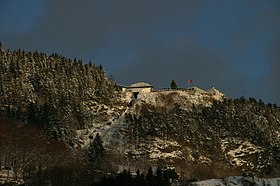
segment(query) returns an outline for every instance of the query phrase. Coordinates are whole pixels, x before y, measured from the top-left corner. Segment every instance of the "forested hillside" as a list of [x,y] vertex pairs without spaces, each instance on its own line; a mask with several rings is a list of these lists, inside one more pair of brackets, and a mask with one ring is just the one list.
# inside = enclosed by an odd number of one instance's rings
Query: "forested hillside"
[[109,107],[123,104],[118,100],[119,96],[116,92],[115,82],[108,79],[102,66],[96,66],[92,64],[83,64],[82,60],[73,60],[67,59],[57,54],[48,55],[43,53],[35,52],[34,53],[19,50],[15,51],[0,52],[0,103],[1,113],[16,119],[24,125],[36,125],[43,128],[48,135],[61,141],[66,139],[71,141],[71,137],[74,131],[92,124],[93,120],[103,120],[94,114],[99,112],[97,105],[105,105]]
[[25,183],[31,185],[122,185],[127,182],[133,185],[168,185],[175,182],[185,184],[192,181],[238,175],[255,175],[263,177],[280,177],[280,108],[275,104],[266,104],[253,98],[246,99],[242,97],[237,99],[229,99],[213,87],[209,92],[195,87],[184,89],[157,90],[138,94],[136,99],[130,91],[121,92],[114,81],[108,78],[102,66],[97,66],[91,63],[86,64],[81,60],[71,60],[57,54],[48,55],[40,52],[10,51],[0,50],[0,184],[7,182],[15,184]]
[[[215,177],[221,174],[226,174],[227,171],[241,174],[242,172],[250,171],[255,173],[260,176],[279,176],[280,158],[280,141],[279,137],[280,131],[280,110],[276,105],[266,104],[251,97],[248,101],[244,98],[234,99],[236,100],[227,99],[220,101],[214,101],[212,106],[200,108],[194,105],[191,110],[187,110],[181,109],[179,105],[175,106],[172,110],[168,110],[148,104],[141,106],[141,110],[137,115],[129,114],[126,117],[126,130],[125,135],[128,141],[132,144],[129,151],[132,157],[141,157],[147,156],[152,160],[160,162],[161,161],[167,162],[175,166],[177,170],[186,171],[185,174],[192,174],[193,167],[196,163],[208,167],[203,170],[205,178]],[[155,140],[162,141],[162,145],[157,147]],[[187,169],[185,165],[190,165]],[[208,172],[207,169],[212,170]]]
[[[97,168],[91,165],[86,151],[80,149],[75,140],[76,130],[80,129],[84,129],[95,123],[106,123],[111,115],[118,116],[125,108],[125,104],[122,100],[118,90],[114,81],[108,79],[106,74],[102,66],[96,66],[90,62],[89,64],[85,64],[80,60],[71,60],[56,54],[48,55],[44,53],[34,52],[26,52],[21,50],[11,51],[4,51],[1,47],[0,54],[0,184],[7,182],[16,184],[24,182],[33,185],[83,185],[88,185],[96,179],[98,180],[104,174],[93,171]],[[113,113],[107,114],[109,109],[114,110]]]

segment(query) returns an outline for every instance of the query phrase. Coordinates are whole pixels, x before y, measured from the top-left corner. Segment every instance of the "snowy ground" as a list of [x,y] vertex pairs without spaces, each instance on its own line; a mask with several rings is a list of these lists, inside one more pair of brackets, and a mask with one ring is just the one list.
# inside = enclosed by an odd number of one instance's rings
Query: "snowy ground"
[[245,186],[253,185],[256,186],[280,186],[280,178],[266,178],[248,177],[236,176],[232,176],[224,179],[213,179],[202,181],[190,183],[190,186]]
[[[208,91],[205,91],[196,87],[192,87],[192,88],[180,90],[168,90],[158,91],[147,93],[139,94],[134,106],[138,106],[143,104],[143,103],[151,105],[158,107],[162,107],[168,109],[166,110],[171,109],[175,106],[180,106],[181,109],[186,110],[192,109],[193,105],[198,106],[204,107],[207,106],[211,106],[214,100],[223,100],[224,98],[224,94],[213,88]],[[134,109],[135,114],[137,114],[137,110]]]
[[12,183],[16,185],[18,184],[22,184],[23,182],[23,180],[21,179],[15,180],[14,178],[15,174],[14,176],[14,171],[12,169],[10,170],[2,168],[0,170],[0,185],[3,184],[8,183]]
[[[125,135],[124,137],[122,131],[125,127],[125,114],[128,113],[134,115],[139,115],[139,108],[144,104],[148,104],[157,107],[163,107],[167,109],[172,109],[175,105],[179,105],[181,109],[187,110],[192,109],[193,105],[205,107],[206,106],[211,106],[214,100],[221,100],[224,98],[224,94],[213,88],[207,91],[205,91],[196,87],[192,87],[192,88],[180,90],[169,90],[155,91],[148,93],[139,93],[138,97],[135,101],[131,92],[126,92],[123,97],[123,101],[127,103],[133,103],[133,105],[126,108],[123,113],[119,114],[120,113],[115,114],[115,109],[103,106],[102,107],[104,113],[105,111],[108,117],[108,121],[100,123],[93,123],[92,126],[86,129],[77,130],[76,133],[77,144],[83,148],[87,148],[91,140],[93,140],[96,134],[99,133],[102,138],[105,147],[109,148],[118,146],[118,151],[125,152],[127,147],[124,143],[125,143]],[[169,141],[157,139],[153,139],[152,145],[149,145],[150,151],[149,149],[150,155],[148,156],[152,159],[158,159],[182,157],[181,147],[179,145],[176,141]],[[171,149],[173,149],[169,147],[174,147],[175,150],[171,151],[166,151],[167,146]]]
[[151,148],[149,149],[151,149],[149,157],[152,159],[160,159],[175,158],[182,157],[181,147],[176,141],[172,140],[164,140],[157,138],[152,142]]
[[244,157],[249,157],[247,156],[255,154],[257,155],[264,150],[260,147],[255,145],[248,141],[246,141],[236,138],[232,138],[230,139],[226,139],[222,140],[221,147],[221,148],[229,159],[230,159],[232,164],[236,166],[240,166],[244,165],[254,168],[253,166],[254,166],[250,161],[249,159],[245,159]]
[[[102,138],[105,148],[114,149],[125,154],[129,154],[135,157],[147,154],[147,158],[151,160],[162,159],[185,158],[187,157],[182,154],[182,148],[178,142],[173,140],[163,140],[158,138],[150,139],[149,144],[140,144],[140,148],[136,148],[126,142],[126,138],[124,131],[126,126],[125,115],[130,114],[137,116],[142,105],[147,104],[158,107],[162,107],[168,109],[174,108],[174,105],[178,106],[182,109],[187,110],[191,109],[195,106],[206,107],[211,106],[214,100],[218,100],[222,101],[224,98],[224,94],[213,88],[207,91],[202,90],[195,87],[183,90],[165,90],[139,94],[137,99],[134,100],[131,93],[127,92],[123,99],[127,103],[134,103],[123,110],[123,113],[114,114],[115,110],[112,108],[106,108],[107,115],[113,116],[103,123],[93,123],[92,126],[87,129],[79,130],[77,132],[77,140],[82,148],[87,148],[90,142],[98,132]],[[250,166],[250,159],[245,159],[244,157],[257,155],[264,150],[248,141],[233,138],[231,139],[225,139],[221,140],[221,148],[226,156],[234,166],[239,166],[245,165]],[[254,177],[247,177],[233,176],[222,179],[214,179],[190,183],[190,185],[197,186],[221,186],[266,185],[280,185],[280,178],[266,179],[262,179]],[[211,161],[208,157],[200,156],[199,160],[206,163]],[[189,154],[191,154],[191,149],[189,149]]]

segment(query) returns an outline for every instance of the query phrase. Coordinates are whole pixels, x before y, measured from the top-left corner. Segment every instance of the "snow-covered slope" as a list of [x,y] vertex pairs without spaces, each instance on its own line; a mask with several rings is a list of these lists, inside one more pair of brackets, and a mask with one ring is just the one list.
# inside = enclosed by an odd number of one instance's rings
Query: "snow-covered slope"
[[193,186],[245,186],[249,185],[260,186],[266,186],[264,185],[271,186],[280,186],[280,178],[266,178],[248,177],[236,176],[232,176],[222,179],[214,179],[196,182],[191,183],[188,185]]
[[[122,108],[106,107],[107,121],[95,122],[89,128],[76,131],[78,144],[85,149],[98,132],[102,138],[104,147],[108,150],[113,151],[122,161],[120,164],[132,170],[141,166],[148,165],[157,166],[159,162],[173,166],[180,171],[184,171],[187,164],[190,170],[187,176],[209,174],[223,177],[250,170],[257,172],[273,171],[272,165],[277,159],[277,139],[272,137],[280,132],[278,125],[280,120],[270,114],[275,110],[263,109],[263,104],[253,100],[247,102],[244,98],[237,100],[231,100],[226,98],[221,92],[214,88],[207,91],[194,87],[189,89],[177,90],[158,90],[147,93],[140,93],[135,100],[132,93],[126,91],[122,98],[128,107]],[[214,166],[215,171],[206,172]],[[268,127],[266,125],[269,123],[273,124]]]
[[[123,101],[127,103],[127,105],[132,104],[132,106],[128,106],[126,109],[120,108],[109,108],[105,105],[99,105],[99,110],[103,110],[102,113],[108,116],[108,120],[101,123],[94,122],[89,128],[79,130],[75,133],[77,133],[78,144],[83,147],[87,147],[89,143],[97,133],[100,133],[106,145],[110,145],[111,142],[116,143],[116,141],[121,144],[121,136],[117,133],[124,127],[125,121],[125,114],[140,115],[139,110],[141,110],[141,106],[146,104],[162,108],[169,110],[177,106],[184,110],[191,110],[193,105],[202,107],[211,106],[214,100],[223,100],[225,95],[214,89],[210,89],[209,91],[205,91],[196,87],[191,88],[182,90],[167,90],[155,91],[147,93],[140,93],[136,99],[133,98],[133,94],[130,92],[125,92],[123,97]],[[125,111],[121,114],[115,111],[123,110]]]
[[[77,140],[79,145],[84,148],[87,148],[90,142],[98,132],[101,136],[105,146],[108,150],[114,148],[121,153],[137,156],[147,154],[151,160],[160,159],[186,158],[182,156],[182,148],[178,142],[172,139],[164,140],[156,137],[150,140],[149,143],[142,143],[140,148],[135,148],[128,144],[126,135],[124,134],[127,127],[126,115],[132,115],[136,117],[141,115],[142,106],[148,105],[166,110],[166,111],[171,110],[177,107],[184,110],[191,110],[193,106],[202,107],[210,107],[214,100],[218,100],[222,101],[224,98],[224,94],[220,93],[218,90],[210,89],[212,91],[205,91],[196,87],[182,90],[167,90],[155,91],[148,93],[140,93],[135,100],[131,92],[127,92],[124,94],[123,99],[128,105],[125,111],[120,115],[115,113],[114,109],[106,107],[104,110],[109,117],[107,121],[100,123],[93,123],[92,126],[86,129],[77,130]],[[190,155],[189,159],[193,159]]]
[[141,105],[146,104],[152,105],[152,106],[164,108],[168,110],[172,109],[176,106],[179,106],[179,108],[185,110],[191,110],[193,105],[203,107],[207,106],[211,106],[214,100],[223,100],[225,96],[217,90],[213,88],[208,91],[205,91],[196,87],[192,87],[192,88],[177,90],[168,90],[156,91],[148,93],[139,94],[134,104],[134,108],[131,109],[131,111],[137,113],[137,108],[141,107]]
[[[121,127],[121,123],[123,122],[124,116],[127,111],[127,108],[125,108],[121,105],[116,107],[117,106],[108,107],[107,105],[103,104],[97,103],[93,101],[90,106],[87,107],[94,111],[93,115],[97,116],[93,119],[92,125],[91,125],[86,128],[77,130],[76,133],[76,145],[77,145],[83,148],[87,148],[89,145],[90,141],[94,139],[95,135],[98,133],[102,136],[105,143],[109,142],[110,141],[106,140],[108,138],[113,134],[116,129]],[[131,100],[132,93],[125,93],[121,98],[121,102],[127,103],[123,105],[127,105]]]

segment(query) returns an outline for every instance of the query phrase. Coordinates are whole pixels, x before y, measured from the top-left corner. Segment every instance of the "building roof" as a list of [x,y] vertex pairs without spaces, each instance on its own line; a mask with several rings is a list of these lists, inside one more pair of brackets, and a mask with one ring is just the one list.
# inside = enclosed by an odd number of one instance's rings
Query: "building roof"
[[148,87],[153,87],[153,86],[147,83],[143,82],[140,82],[133,84],[128,87],[131,88],[135,88]]

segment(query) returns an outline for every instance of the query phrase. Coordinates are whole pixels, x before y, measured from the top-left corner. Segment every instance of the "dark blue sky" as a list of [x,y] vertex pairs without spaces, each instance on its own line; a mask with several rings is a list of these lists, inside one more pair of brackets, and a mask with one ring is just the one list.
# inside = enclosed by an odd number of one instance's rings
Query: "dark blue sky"
[[232,98],[243,96],[256,98],[268,102],[280,104],[280,0],[264,0],[153,0],[82,0],[78,1],[70,0],[0,0],[0,38],[5,48],[11,49],[38,50],[49,54],[53,52],[59,53],[69,58],[82,58],[85,63],[90,60],[97,64],[102,64],[109,75],[111,73],[119,84],[129,84],[140,81],[146,81],[158,87],[169,87],[171,80],[176,80],[180,87],[187,87],[186,79],[190,77],[193,81],[193,85],[206,89],[214,86]]

